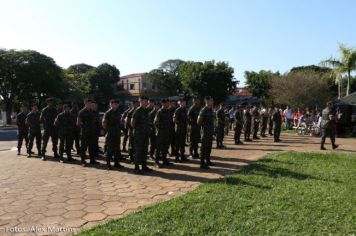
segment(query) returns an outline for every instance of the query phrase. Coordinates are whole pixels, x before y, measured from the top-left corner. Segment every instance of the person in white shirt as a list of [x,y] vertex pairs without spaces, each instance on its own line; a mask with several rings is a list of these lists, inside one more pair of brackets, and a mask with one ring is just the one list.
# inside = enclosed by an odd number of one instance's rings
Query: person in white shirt
[[294,115],[292,109],[287,106],[283,113],[283,114],[285,118],[286,125],[286,129],[288,130],[292,128],[293,118],[294,120]]

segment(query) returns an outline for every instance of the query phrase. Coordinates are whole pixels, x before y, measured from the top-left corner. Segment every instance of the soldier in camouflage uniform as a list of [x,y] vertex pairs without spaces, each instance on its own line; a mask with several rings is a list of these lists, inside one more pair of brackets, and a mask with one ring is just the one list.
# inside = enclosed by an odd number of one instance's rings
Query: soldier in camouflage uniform
[[97,132],[96,128],[97,128],[95,113],[92,110],[92,100],[88,99],[85,102],[85,107],[79,112],[77,120],[77,124],[81,129],[81,149],[80,153],[82,166],[85,167],[87,163],[86,164],[85,158],[86,160],[86,150],[89,149],[90,164],[95,164],[93,165],[99,164],[95,159],[96,138]]
[[202,142],[201,149],[201,153],[200,159],[201,157],[201,163],[200,168],[205,169],[209,169],[209,166],[215,165],[211,162],[210,158],[213,140],[214,126],[214,112],[212,108],[213,106],[213,100],[211,97],[207,96],[206,98],[205,96],[205,107],[202,108],[199,114],[198,119],[198,125],[201,126],[202,130],[202,138],[201,142]]
[[156,134],[156,129],[154,124],[154,120],[156,116],[157,112],[159,109],[159,105],[160,104],[156,103],[153,105],[153,109],[149,110],[149,116],[150,132],[150,136],[149,141],[150,145],[150,149],[149,151],[151,159],[155,159],[154,156],[156,149],[157,144],[156,139],[157,139]]
[[327,150],[324,146],[325,142],[327,136],[329,136],[331,141],[332,147],[334,149],[338,148],[338,145],[335,144],[335,135],[333,129],[335,129],[336,123],[336,113],[334,108],[332,102],[328,102],[326,107],[322,112],[321,132],[322,133],[320,150]]
[[280,135],[281,131],[282,119],[279,108],[280,107],[276,106],[273,114],[272,119],[274,123],[274,133],[273,131],[274,137],[274,142],[280,142]]
[[59,150],[60,162],[63,163],[64,161],[63,155],[65,150],[69,162],[73,160],[71,154],[71,148],[73,143],[72,138],[73,140],[73,134],[75,127],[76,118],[70,113],[70,109],[69,105],[65,104],[63,107],[63,112],[59,114],[58,115],[55,120],[54,124],[57,128],[58,130],[59,144]]
[[139,105],[138,101],[134,101],[132,105],[132,106],[131,110],[127,113],[127,116],[125,120],[126,127],[128,127],[129,131],[129,137],[128,152],[131,164],[132,163],[134,162],[134,135],[133,128],[131,125],[131,120],[134,112],[137,108]]
[[51,137],[52,145],[52,149],[54,153],[54,158],[58,158],[57,146],[58,142],[58,135],[56,127],[54,125],[55,118],[57,117],[58,113],[57,109],[53,106],[54,100],[51,98],[46,99],[47,105],[42,111],[41,114],[40,119],[43,124],[44,131],[43,136],[42,152],[42,156],[41,158],[42,160],[46,160],[46,156],[45,155],[48,142],[50,137]]
[[235,132],[234,136],[235,144],[243,144],[243,143],[240,138],[241,136],[241,132],[243,128],[243,121],[244,123],[243,116],[243,112],[241,106],[237,106],[237,107],[234,117],[235,115]]
[[255,106],[252,111],[253,128],[253,139],[259,139],[258,134],[260,123],[260,115],[259,110],[257,106]]
[[21,153],[21,149],[23,141],[24,139],[25,141],[25,147],[27,147],[28,143],[28,128],[25,123],[26,118],[28,113],[28,109],[27,106],[23,105],[21,105],[21,111],[18,115],[17,113],[16,122],[16,123],[18,127],[18,132],[17,136],[18,140],[17,147],[18,152],[17,155],[20,155]]
[[127,142],[129,135],[128,130],[129,132],[129,129],[126,124],[125,120],[129,111],[131,110],[133,106],[132,107],[132,103],[131,103],[127,105],[129,106],[128,107],[124,112],[121,119],[121,123],[123,124],[123,135],[124,133],[123,141],[122,150],[123,152],[127,152],[126,145],[127,147]]
[[170,164],[167,158],[170,141],[169,139],[170,135],[170,113],[168,109],[169,103],[165,98],[161,102],[162,106],[161,107],[157,112],[154,120],[154,124],[156,129],[156,142],[157,146],[155,156],[155,166],[159,168],[161,168],[162,167],[159,161],[162,160],[164,165],[170,165]]
[[186,141],[185,143],[186,138],[187,128],[187,117],[186,102],[183,98],[179,100],[179,107],[175,110],[173,118],[173,122],[175,123],[175,141],[176,149],[175,147],[176,153],[176,157],[175,161],[177,162],[182,161],[180,162],[188,161],[188,160],[185,156],[185,147]]
[[[135,166],[134,173],[137,174],[142,174],[146,171],[152,171],[152,169],[148,168],[147,163],[148,144],[149,140],[150,130],[149,123],[148,110],[146,109],[148,101],[148,98],[143,96],[144,97],[140,97],[140,105],[134,112],[131,121],[131,126],[134,130],[134,162]],[[140,170],[140,164],[142,168]]]
[[100,127],[100,122],[101,124],[99,110],[98,111],[98,106],[97,102],[93,100],[91,104],[92,104],[92,106],[91,110],[94,114],[95,120],[95,128],[94,126],[95,134],[94,132],[95,140],[95,149],[94,147],[95,152],[95,156],[98,156],[100,152],[101,154],[102,152],[99,146]]
[[[73,144],[75,144],[75,148],[76,148],[77,155],[80,155],[80,129],[79,127],[75,125],[75,127],[73,129],[73,136],[72,140],[71,149],[73,149]],[[77,120],[79,110],[78,109],[78,104],[76,103],[72,103],[72,107],[70,113],[70,114],[75,121]]]
[[249,107],[246,107],[246,109],[244,115],[244,140],[247,142],[251,142],[252,140],[250,138],[251,133],[251,129],[252,117],[251,112]]
[[260,132],[261,137],[266,137],[266,133],[268,120],[269,116],[268,112],[265,107],[262,107],[261,110],[262,121],[261,124],[261,134]]
[[197,124],[197,122],[200,110],[200,102],[199,98],[195,97],[193,99],[193,104],[190,108],[188,112],[188,120],[190,127],[190,157],[195,159],[199,158],[198,149],[198,145],[200,141],[200,128]]
[[119,160],[121,155],[120,149],[121,129],[121,115],[119,109],[119,100],[113,99],[110,102],[110,109],[105,112],[102,123],[103,128],[107,131],[105,139],[105,143],[107,147],[106,157],[107,167],[110,171],[111,167],[111,159],[114,158],[114,167],[119,168],[123,168],[123,166],[119,164]]
[[224,104],[222,103],[221,102],[218,109],[216,112],[216,119],[217,123],[216,130],[216,148],[219,149],[220,149],[224,148],[223,142],[224,136],[224,131],[226,123],[225,124],[226,118],[225,120]]
[[38,111],[38,107],[35,103],[34,105],[33,103],[31,112],[27,115],[25,122],[25,123],[29,128],[29,140],[27,149],[28,157],[29,158],[30,158],[32,154],[32,150],[34,139],[36,139],[36,145],[38,152],[39,157],[41,154],[41,135],[40,118],[40,114]]
[[268,124],[268,133],[271,137],[273,134],[273,119],[274,107],[272,107],[268,109],[268,117],[269,115]]
[[175,126],[173,120],[174,113],[177,107],[176,106],[176,102],[173,100],[172,99],[169,103],[169,107],[170,121],[170,140],[171,151],[170,156],[176,156],[176,151],[177,151],[175,147]]

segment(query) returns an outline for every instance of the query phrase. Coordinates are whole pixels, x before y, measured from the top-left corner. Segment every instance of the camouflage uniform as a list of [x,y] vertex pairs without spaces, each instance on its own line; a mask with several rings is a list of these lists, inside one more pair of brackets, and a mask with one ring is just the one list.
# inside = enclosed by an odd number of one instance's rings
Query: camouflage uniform
[[55,118],[57,117],[58,113],[57,114],[57,109],[54,107],[46,107],[42,110],[41,114],[40,119],[43,124],[44,131],[43,135],[42,154],[43,158],[44,158],[46,151],[47,145],[50,137],[51,137],[52,145],[52,149],[54,153],[54,157],[57,158],[58,156],[57,148],[58,140],[58,134],[57,130],[54,125]]
[[201,167],[205,167],[205,160],[208,165],[212,162],[210,162],[210,158],[213,140],[214,126],[214,111],[210,108],[206,106],[200,110],[199,116],[202,121],[201,125],[202,129],[202,138],[201,143],[202,141],[201,150]]
[[18,135],[17,133],[18,142],[17,146],[18,150],[18,154],[20,154],[21,149],[24,138],[25,140],[25,145],[27,148],[28,142],[28,128],[25,123],[26,117],[28,115],[22,112],[17,115],[16,121],[18,128]]
[[78,115],[78,119],[80,119],[82,123],[80,129],[81,127],[81,149],[80,154],[82,163],[85,163],[85,158],[86,150],[89,149],[90,162],[93,163],[95,162],[96,140],[97,132],[96,128],[97,128],[95,113],[87,108],[83,108],[79,113]]
[[28,144],[27,153],[28,153],[30,157],[31,155],[34,139],[36,139],[36,144],[38,151],[39,156],[41,153],[41,136],[40,117],[40,113],[38,112],[31,112],[27,115],[26,120],[26,121],[29,127],[29,140]]
[[331,108],[327,107],[322,112],[322,116],[321,131],[322,135],[321,140],[321,149],[325,149],[324,145],[325,143],[326,137],[329,136],[331,141],[332,147],[333,149],[337,148],[337,145],[335,143],[335,135],[333,131],[333,130],[335,126],[336,125],[334,120],[330,120],[330,117],[328,116],[336,116],[335,112]]
[[250,138],[251,130],[252,116],[249,110],[246,110],[244,116],[244,137],[245,141],[249,141],[251,140]]
[[124,122],[128,114],[131,109],[126,109],[128,110],[125,110],[122,116],[122,123],[124,124],[123,127],[123,135],[124,133],[123,142],[122,149],[125,153],[126,149],[127,141],[129,137],[129,129],[125,123],[126,122]]
[[225,116],[224,109],[218,109],[216,112],[217,127],[216,128],[216,138],[217,148],[222,148],[223,146],[224,133],[225,123]]
[[156,129],[154,125],[154,120],[156,116],[157,112],[157,110],[153,109],[150,111],[149,112],[149,116],[150,134],[149,141],[150,145],[150,149],[149,154],[150,152],[150,156],[152,159],[154,155],[156,150],[157,144]]
[[[80,129],[79,127],[75,125],[73,129],[72,143],[71,146],[72,148],[74,143],[75,143],[75,147],[78,155],[80,154]],[[70,112],[70,116],[71,115],[73,120],[76,121],[76,120],[78,116],[78,110],[74,109],[73,108]]]
[[167,163],[168,148],[169,150],[170,140],[170,129],[169,131],[170,125],[170,114],[168,109],[160,108],[162,109],[159,109],[156,115],[154,120],[154,124],[156,128],[156,134],[157,140],[156,138],[157,147],[155,155],[156,161],[156,163],[158,163],[160,159]]
[[147,167],[147,160],[148,146],[150,131],[149,123],[148,110],[141,106],[135,110],[133,114],[132,119],[135,124],[134,131],[134,160],[135,166],[141,165],[144,167],[142,168]]
[[185,143],[186,138],[187,128],[187,113],[186,109],[182,107],[178,107],[175,111],[174,115],[175,125],[175,140],[176,160],[178,161],[180,156],[181,161],[185,161],[187,160],[185,156],[185,147],[186,141]]
[[116,110],[110,109],[104,113],[103,121],[106,125],[106,130],[105,143],[107,147],[106,158],[107,165],[110,169],[111,167],[110,163],[112,158],[114,158],[114,166],[117,167],[119,166],[119,161],[121,154],[120,150],[121,128],[121,115],[119,110],[118,109]]
[[134,151],[135,153],[134,146],[134,131],[132,127],[131,126],[131,120],[133,116],[133,114],[136,108],[132,108],[127,114],[128,128],[129,139],[128,150],[128,154],[131,162],[134,162]]
[[197,123],[198,115],[199,117],[200,108],[194,105],[192,106],[191,106],[188,112],[188,119],[190,126],[190,153],[194,158],[198,158],[199,157],[198,152],[198,145],[200,141],[200,128]]
[[260,137],[266,137],[266,133],[268,120],[269,116],[268,112],[265,110],[264,109],[262,116],[261,131],[260,135],[262,136]]
[[76,120],[73,115],[69,112],[68,113],[62,112],[57,117],[55,123],[58,128],[59,146],[59,152],[60,158],[63,162],[63,154],[65,150],[67,157],[69,161],[72,159],[71,154],[71,149],[73,141],[73,133],[75,129],[75,122]]
[[243,126],[243,112],[241,110],[237,110],[235,113],[235,132],[234,136],[235,144],[240,144],[242,143],[240,139],[241,133]]
[[169,108],[168,110],[170,115],[169,126],[170,124],[169,128],[170,132],[169,137],[171,149],[171,156],[176,156],[176,153],[177,151],[175,147],[175,126],[173,121],[174,111],[175,113],[175,108]]
[[260,116],[259,112],[257,108],[255,108],[255,110],[254,108],[252,112],[253,122],[253,139],[260,139],[257,137],[258,133],[260,124]]
[[272,108],[269,108],[268,111],[268,117],[269,115],[268,124],[268,133],[269,135],[273,135],[273,113],[274,113]]
[[275,142],[279,142],[280,141],[280,137],[282,121],[281,115],[279,110],[276,110],[273,114],[273,119],[272,117],[274,124],[274,140]]

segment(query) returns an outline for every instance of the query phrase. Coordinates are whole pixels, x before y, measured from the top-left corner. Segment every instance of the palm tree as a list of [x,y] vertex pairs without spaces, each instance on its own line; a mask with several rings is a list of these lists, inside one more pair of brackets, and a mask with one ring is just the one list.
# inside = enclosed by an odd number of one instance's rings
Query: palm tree
[[348,48],[344,46],[346,45],[340,44],[339,43],[340,60],[334,59],[336,58],[331,58],[327,60],[322,61],[320,64],[323,66],[329,66],[333,68],[333,72],[332,73],[335,78],[335,82],[338,83],[339,89],[339,99],[340,97],[341,89],[341,85],[340,85],[342,78],[342,76],[345,72],[347,75],[347,83],[346,96],[350,94],[351,72],[356,69],[356,49],[354,48]]

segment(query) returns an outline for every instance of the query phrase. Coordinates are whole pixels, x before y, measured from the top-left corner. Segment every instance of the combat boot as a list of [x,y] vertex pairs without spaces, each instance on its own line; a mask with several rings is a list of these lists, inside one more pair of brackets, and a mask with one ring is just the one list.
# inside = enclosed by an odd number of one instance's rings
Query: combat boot
[[209,169],[209,167],[205,162],[204,160],[201,160],[200,168],[203,169]]
[[215,164],[211,162],[210,158],[208,158],[207,161],[207,165],[210,166],[215,166]]
[[139,165],[135,164],[134,174],[138,175],[142,175],[144,173],[143,170],[142,171],[139,167]]

